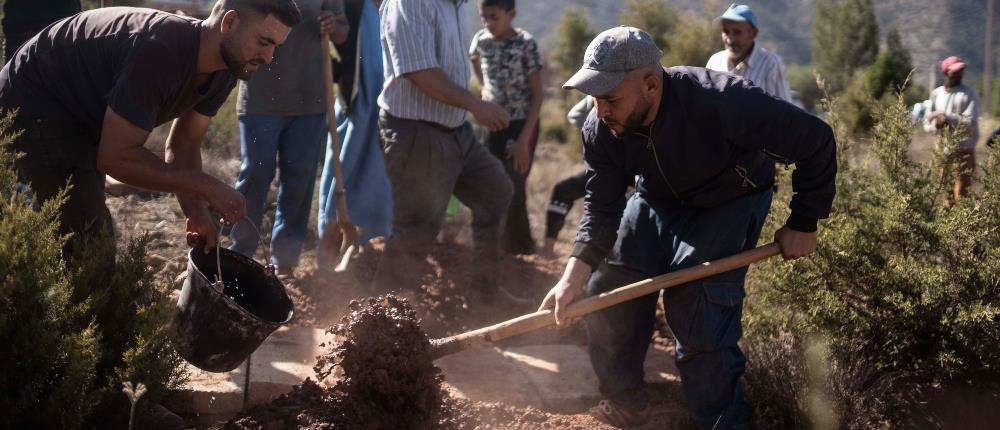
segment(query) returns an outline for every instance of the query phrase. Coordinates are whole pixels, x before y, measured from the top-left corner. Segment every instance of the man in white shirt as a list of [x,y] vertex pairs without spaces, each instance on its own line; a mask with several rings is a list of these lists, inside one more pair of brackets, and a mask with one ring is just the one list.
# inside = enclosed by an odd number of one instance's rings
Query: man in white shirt
[[714,24],[721,32],[721,37],[726,49],[714,54],[707,63],[706,68],[742,76],[771,95],[792,103],[785,68],[780,57],[776,54],[756,45],[755,40],[759,32],[756,17],[749,6],[734,3],[720,16],[714,20]]
[[954,130],[960,133],[958,153],[956,157],[958,170],[955,180],[953,199],[950,203],[967,194],[975,168],[975,147],[978,141],[978,128],[979,106],[978,95],[974,89],[962,83],[966,64],[960,57],[950,56],[941,62],[941,72],[946,78],[944,85],[933,90],[930,97],[928,112],[924,119],[924,130],[940,134],[944,130]]

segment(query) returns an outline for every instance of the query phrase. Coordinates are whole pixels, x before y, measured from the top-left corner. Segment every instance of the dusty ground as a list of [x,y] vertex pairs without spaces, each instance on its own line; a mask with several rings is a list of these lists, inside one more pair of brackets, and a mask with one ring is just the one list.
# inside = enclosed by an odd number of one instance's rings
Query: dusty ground
[[269,404],[253,408],[224,425],[225,429],[290,428],[326,429],[435,429],[458,430],[483,428],[538,429],[599,429],[605,427],[586,416],[549,414],[530,407],[522,408],[492,403],[473,402],[452,398],[442,385],[441,371],[433,363],[429,338],[417,325],[416,313],[406,301],[391,295],[352,302],[349,307],[352,313],[331,331],[343,340],[324,354],[315,367],[317,379],[322,380],[331,373],[342,371],[342,375],[333,387],[322,388],[308,380],[290,393]]
[[[464,209],[448,222],[440,240],[425,261],[420,290],[401,293],[411,301],[424,330],[431,338],[442,337],[491,324],[535,310],[532,305],[522,309],[470,309],[465,300],[465,289],[470,288],[467,271],[470,262],[467,244],[471,235],[468,226],[470,213]],[[290,324],[325,329],[334,325],[345,315],[350,301],[370,296],[369,286],[382,250],[383,242],[377,239],[365,247],[346,273],[336,274],[317,265],[313,232],[305,245],[300,266],[296,271],[296,279],[286,285],[295,304],[295,315]],[[188,249],[183,238],[184,218],[174,197],[155,193],[129,193],[119,196],[108,196],[107,203],[116,220],[117,233],[124,238],[149,234],[149,261],[158,278],[173,283],[178,289],[184,277]],[[527,405],[477,403],[448,397],[446,407],[456,410],[456,428],[562,429],[567,428],[601,428],[580,410],[543,411]],[[570,214],[557,246],[558,258],[552,259],[536,256],[504,256],[501,262],[501,284],[513,293],[538,303],[560,276],[581,209],[576,205]],[[583,167],[566,159],[564,146],[544,145],[539,149],[529,185],[529,211],[536,241],[540,242],[549,190],[555,182]],[[654,403],[654,421],[648,428],[690,428],[690,423],[676,419],[683,406],[679,384],[663,384],[650,387]],[[558,342],[583,344],[586,336],[580,325],[563,330],[543,330],[509,340],[509,344],[531,344]],[[239,164],[219,161],[211,164],[213,173],[221,177],[234,176]],[[658,336],[654,343],[655,347],[668,349],[672,347],[664,337]],[[265,242],[271,219],[264,219]],[[263,261],[263,251],[259,250],[256,259]]]
[[[421,289],[408,294],[425,330],[433,339],[494,323],[535,309],[469,309],[464,299],[465,288],[471,288],[465,271],[468,267],[469,213],[465,210],[448,222],[439,243],[427,258]],[[297,279],[287,286],[297,309],[291,324],[325,329],[338,322],[345,313],[350,300],[371,296],[368,288],[382,249],[381,241],[376,240],[365,248],[346,274],[334,274],[317,267],[315,256],[315,236],[313,232],[305,244],[301,265],[296,272]],[[172,282],[178,289],[185,269],[187,248],[183,239],[184,218],[174,198],[154,193],[109,196],[107,202],[116,220],[117,231],[124,238],[149,234],[149,261],[158,278]],[[1000,400],[993,389],[984,394],[981,383],[972,387],[939,387],[926,394],[925,408],[909,415],[912,419],[900,428],[998,428],[1000,422]],[[584,407],[571,410],[547,411],[535,409],[528,405],[513,405],[474,403],[462,400],[450,400],[449,406],[465,411],[467,417],[476,417],[485,428],[538,429],[573,428],[597,428],[582,414]],[[516,294],[538,301],[558,278],[580,215],[580,208],[577,204],[570,214],[557,246],[558,259],[548,259],[537,256],[505,256],[501,264],[501,284]],[[579,162],[570,161],[563,146],[548,144],[540,147],[529,182],[529,211],[536,241],[540,241],[549,190],[555,182],[581,168]],[[686,412],[679,383],[668,383],[649,386],[653,405],[653,422],[643,428],[689,429],[694,426]],[[560,331],[546,330],[512,339],[511,344],[559,342],[584,344],[586,336],[580,326]],[[209,151],[207,167],[218,177],[234,179],[238,165],[230,150],[219,148]],[[926,161],[933,139],[917,132],[911,152],[916,159]],[[672,350],[672,343],[661,332],[652,340],[656,349]],[[270,220],[265,218],[265,237],[270,228]],[[263,253],[258,251],[258,261],[263,261]]]

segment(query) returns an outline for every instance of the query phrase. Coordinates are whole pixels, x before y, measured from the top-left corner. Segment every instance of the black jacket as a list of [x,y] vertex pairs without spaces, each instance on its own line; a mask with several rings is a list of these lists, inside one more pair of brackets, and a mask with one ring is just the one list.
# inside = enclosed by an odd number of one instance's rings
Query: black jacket
[[806,232],[815,231],[817,220],[828,217],[835,193],[836,145],[832,129],[823,121],[788,103],[768,95],[741,77],[696,67],[672,67],[664,70],[663,93],[656,118],[648,134],[632,134],[617,139],[593,110],[583,128],[584,154],[588,178],[583,218],[573,255],[596,268],[613,246],[625,204],[626,187],[631,176],[638,175],[636,189],[644,198],[670,201],[693,208],[713,207],[738,197],[764,191],[773,186],[775,161],[796,166],[792,179],[791,215],[785,224],[790,228]]

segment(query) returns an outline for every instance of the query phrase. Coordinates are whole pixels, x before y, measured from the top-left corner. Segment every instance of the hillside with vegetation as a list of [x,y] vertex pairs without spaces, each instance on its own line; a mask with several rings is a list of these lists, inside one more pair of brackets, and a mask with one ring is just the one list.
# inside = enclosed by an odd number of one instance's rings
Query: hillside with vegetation
[[[915,67],[922,72],[920,76],[923,83],[927,67],[947,55],[958,55],[968,60],[972,74],[978,74],[982,71],[986,2],[975,0],[956,0],[945,2],[925,0],[881,0],[874,3],[878,24],[883,35],[892,27],[898,28],[904,45],[912,54]],[[759,18],[761,30],[760,40],[763,45],[780,53],[788,64],[808,64],[812,58],[812,32],[817,0],[756,0],[748,2]],[[619,15],[626,7],[627,1],[577,0],[551,0],[543,2],[520,2],[517,24],[547,43],[555,34],[555,23],[567,7],[583,9],[595,31],[619,24]],[[695,0],[672,0],[668,2],[687,11],[702,12],[704,5],[714,3]],[[474,1],[466,8],[471,28],[478,27],[478,11]],[[715,2],[711,10],[713,15],[721,14],[729,2]],[[1000,7],[994,12],[1000,17]]]

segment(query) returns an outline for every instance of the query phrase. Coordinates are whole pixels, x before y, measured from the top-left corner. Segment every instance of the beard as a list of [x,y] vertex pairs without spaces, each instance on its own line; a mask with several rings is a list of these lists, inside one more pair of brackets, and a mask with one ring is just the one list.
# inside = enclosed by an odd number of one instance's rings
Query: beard
[[640,98],[640,103],[628,118],[623,126],[625,134],[631,134],[639,132],[645,132],[646,128],[643,123],[649,113],[650,107],[649,101],[642,98]]
[[248,70],[247,66],[250,63],[239,58],[239,49],[235,46],[234,37],[224,39],[221,45],[221,56],[228,70],[236,77],[241,80],[247,81],[251,78],[254,72]]
[[626,135],[638,133],[645,133],[647,130],[643,123],[649,112],[651,103],[644,98],[640,98],[637,102],[635,109],[632,112],[621,125],[623,130],[620,134],[613,129],[609,128],[614,136],[620,138]]

